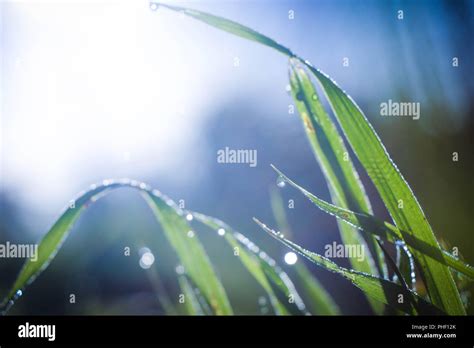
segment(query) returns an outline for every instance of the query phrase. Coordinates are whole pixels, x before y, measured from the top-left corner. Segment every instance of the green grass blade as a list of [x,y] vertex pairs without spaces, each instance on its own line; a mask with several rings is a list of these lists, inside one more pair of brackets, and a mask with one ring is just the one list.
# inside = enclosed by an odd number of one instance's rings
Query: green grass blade
[[377,235],[392,241],[402,240],[411,247],[437,262],[450,267],[463,274],[474,279],[474,268],[446,251],[435,248],[431,245],[407,232],[402,230],[388,222],[380,220],[371,215],[360,213],[356,213],[347,209],[338,207],[317,197],[294,182],[276,168],[272,166],[279,176],[302,193],[312,202],[318,207],[325,212],[333,215],[351,225],[368,233]]
[[187,315],[204,315],[204,311],[199,302],[192,286],[188,278],[184,275],[179,275],[178,280],[182,293],[184,296],[184,303],[185,311]]
[[211,263],[204,249],[199,241],[196,237],[189,238],[186,233],[192,229],[182,215],[183,213],[172,200],[164,196],[154,189],[152,194],[148,191],[143,192],[144,197],[160,223],[168,240],[177,253],[186,272],[203,294],[210,305],[215,314],[220,315],[232,314],[232,310],[224,289],[220,281],[216,275]]
[[306,266],[303,263],[299,262],[295,266],[296,273],[297,273],[302,284],[301,288],[308,299],[307,303],[311,313],[314,315],[340,315],[341,313],[339,307],[336,303],[333,298],[317,279],[314,275],[310,273]]
[[[338,274],[351,281],[357,287],[370,296],[377,300],[394,308],[409,314],[417,314],[416,310],[410,301],[403,301],[401,304],[399,294],[406,294],[406,289],[399,285],[391,281],[353,270],[348,269],[339,266],[332,261],[318,254],[305,249],[289,240],[285,238],[280,234],[269,228],[258,220],[254,218],[254,220],[265,232],[269,233],[272,237],[281,242],[290,248],[304,256],[316,264],[330,271]],[[442,314],[443,312],[435,306],[427,302],[415,293],[410,290],[410,294],[416,299],[417,305],[420,310],[419,314]]]
[[[306,134],[314,154],[322,170],[329,188],[332,202],[338,206],[360,212],[372,213],[370,203],[343,141],[334,123],[324,109],[319,99],[317,92],[308,76],[296,59],[290,59],[290,82],[294,100],[303,122]],[[354,245],[361,244],[367,251],[367,257],[362,260],[355,258],[350,258],[351,266],[359,271],[376,275],[381,274],[385,276],[387,272],[383,253],[372,235],[361,235],[357,229],[338,221],[342,239],[345,244]],[[376,313],[381,313],[383,309],[378,302],[371,301]],[[376,256],[377,264],[375,264],[372,255]]]
[[122,187],[130,187],[141,191],[161,223],[167,237],[177,254],[190,277],[198,286],[216,314],[233,314],[224,290],[202,246],[197,237],[188,238],[187,233],[190,229],[184,218],[180,215],[180,211],[171,200],[165,197],[155,190],[151,191],[145,184],[127,180],[123,180],[119,182],[105,181],[100,185],[93,185],[89,191],[82,194],[75,200],[75,205],[69,206],[39,243],[38,250],[38,258],[36,262],[30,259],[26,261],[4,301],[3,305],[9,307],[23,290],[27,286],[48,266],[59,250],[67,237],[74,223],[88,206],[112,190]]
[[245,236],[238,232],[233,230],[229,225],[218,219],[194,212],[193,214],[196,220],[204,224],[216,232],[222,229],[225,231],[224,238],[231,248],[239,247],[239,257],[241,261],[246,268],[267,293],[275,313],[276,314],[289,314],[289,312],[284,304],[277,297],[270,283],[270,282],[277,286],[280,290],[288,299],[291,294],[298,310],[302,313],[307,314],[306,306],[297,291],[293,283],[288,276],[276,263],[273,259],[272,259]]
[[286,55],[291,56],[293,55],[289,49],[281,45],[274,40],[264,35],[263,35],[252,29],[230,20],[204,12],[172,5],[163,4],[158,2],[151,2],[151,4],[155,4],[186,15],[212,26],[240,37],[263,44],[276,50]]

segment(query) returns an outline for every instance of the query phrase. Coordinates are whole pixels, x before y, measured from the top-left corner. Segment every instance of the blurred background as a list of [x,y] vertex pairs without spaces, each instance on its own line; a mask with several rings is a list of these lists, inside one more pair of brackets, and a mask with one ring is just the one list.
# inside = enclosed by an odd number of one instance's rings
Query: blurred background
[[[76,193],[103,179],[128,177],[145,181],[176,200],[184,200],[186,208],[220,218],[259,244],[292,275],[292,266],[284,265],[286,248],[260,230],[252,221],[252,216],[276,227],[270,204],[270,191],[276,189],[276,177],[269,165],[273,163],[310,192],[329,200],[328,188],[310,150],[298,114],[289,114],[287,59],[275,51],[219,31],[187,17],[159,8],[154,12],[147,1],[1,1],[0,5],[1,113],[0,242],[36,243],[46,232]],[[436,233],[447,247],[457,246],[465,260],[474,265],[474,234],[472,228],[473,166],[472,155],[474,104],[473,57],[474,1],[325,1],[239,1],[170,2],[220,15],[245,24],[281,42],[333,77],[360,105],[414,191]],[[156,283],[176,303],[179,291],[175,271],[178,261],[142,198],[130,189],[114,191],[85,212],[50,267],[29,287],[11,314],[163,314],[163,309],[157,300]],[[258,300],[264,293],[224,243],[210,232],[197,230],[226,288],[236,314],[262,314]],[[294,209],[286,209],[294,241],[315,252],[324,253],[324,245],[340,240],[335,219],[318,210],[295,190],[287,187],[278,190],[286,203],[294,199]],[[346,281],[309,263],[309,267],[335,299],[344,314],[372,314],[363,295]],[[390,100],[421,103],[421,119],[380,117],[380,103]],[[255,169],[243,164],[218,164],[216,152],[226,147],[237,149],[256,149],[259,161]],[[0,258],[0,297],[4,295],[24,261]],[[378,217],[390,218],[367,177],[359,170]],[[146,245],[155,254],[155,264],[147,271],[140,267],[138,250]],[[131,256],[124,257],[124,247],[131,247]],[[76,304],[69,303],[70,293],[76,296]],[[150,272],[160,277],[150,283]],[[453,152],[459,153],[459,161],[453,162]],[[348,267],[347,259],[336,262]]]

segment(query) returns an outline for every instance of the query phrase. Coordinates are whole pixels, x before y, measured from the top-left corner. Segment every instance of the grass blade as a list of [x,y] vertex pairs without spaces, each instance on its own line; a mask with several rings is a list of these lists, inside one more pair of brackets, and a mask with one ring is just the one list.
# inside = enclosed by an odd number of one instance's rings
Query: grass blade
[[307,314],[306,307],[296,289],[293,283],[288,276],[276,263],[273,259],[272,259],[245,236],[238,232],[233,230],[230,226],[218,219],[194,212],[193,214],[197,220],[217,232],[221,230],[225,231],[224,238],[231,248],[239,247],[239,259],[250,273],[262,287],[266,292],[274,310],[275,314],[289,314],[289,312],[284,304],[277,297],[270,283],[275,284],[288,299],[291,294],[298,310],[302,313]]
[[163,7],[186,15],[219,29],[246,39],[257,42],[274,49],[286,55],[291,56],[293,55],[289,49],[281,45],[274,40],[250,28],[233,21],[204,12],[172,5],[165,4],[158,2],[151,2],[150,4]]
[[190,229],[186,222],[172,201],[155,190],[151,191],[145,184],[127,180],[116,182],[106,180],[100,185],[92,185],[90,190],[80,195],[74,202],[60,217],[39,243],[38,250],[38,258],[36,262],[30,259],[26,261],[3,303],[7,310],[22,291],[27,286],[47,267],[60,249],[74,224],[81,214],[90,204],[114,189],[122,187],[130,187],[141,191],[148,203],[163,226],[166,236],[173,247],[190,277],[198,286],[216,314],[233,314],[224,290],[202,246],[197,237],[188,238],[187,233]]
[[178,280],[182,293],[184,297],[185,310],[187,315],[204,315],[204,311],[199,302],[192,286],[188,278],[184,275],[179,275]]
[[374,234],[392,241],[397,239],[402,240],[407,244],[424,255],[428,256],[435,261],[444,265],[451,267],[457,271],[471,278],[474,278],[474,268],[444,250],[440,250],[404,231],[386,221],[382,221],[370,215],[361,213],[356,213],[352,211],[335,206],[317,197],[294,182],[276,168],[272,166],[281,178],[300,191],[312,202],[318,207],[325,212],[335,216],[349,224],[358,228],[368,233]]
[[[318,265],[330,271],[338,274],[351,281],[354,285],[373,298],[408,314],[417,314],[416,310],[410,302],[404,301],[401,304],[399,294],[404,294],[406,290],[401,286],[391,281],[353,270],[348,269],[339,266],[332,261],[318,254],[305,249],[283,237],[277,232],[269,228],[258,220],[254,218],[254,220],[262,229],[273,237]],[[418,314],[444,314],[441,310],[424,300],[415,293],[410,291],[410,292],[416,300],[418,306],[423,312]]]
[[[322,170],[329,188],[332,202],[338,206],[360,212],[371,214],[372,209],[368,198],[342,139],[334,123],[324,109],[319,99],[317,92],[308,76],[296,59],[290,59],[290,81],[294,100],[303,122],[306,134],[314,154]],[[369,250],[367,257],[362,260],[355,258],[350,258],[351,266],[359,271],[376,275],[381,274],[386,275],[387,270],[385,266],[384,256],[373,235],[367,234],[362,236],[357,229],[338,221],[343,243],[350,245],[363,245],[365,250]],[[379,315],[383,310],[379,302],[370,302]],[[377,263],[375,264],[372,255],[376,255]]]
[[[398,227],[406,231],[412,236],[421,240],[441,253],[441,248],[413,192],[392,160],[375,131],[357,104],[332,80],[326,75],[308,63],[307,65],[319,81],[344,132],[352,148],[373,182],[393,219]],[[446,266],[427,257],[416,250],[411,251],[420,263],[426,283],[428,292],[433,302],[450,314],[455,315],[465,315],[465,310],[452,275]]]
[[297,263],[295,266],[296,272],[302,285],[303,292],[307,295],[308,300],[307,302],[311,312],[314,315],[340,315],[341,313],[339,307],[328,292],[320,283],[314,275],[310,273],[306,266],[302,263]]

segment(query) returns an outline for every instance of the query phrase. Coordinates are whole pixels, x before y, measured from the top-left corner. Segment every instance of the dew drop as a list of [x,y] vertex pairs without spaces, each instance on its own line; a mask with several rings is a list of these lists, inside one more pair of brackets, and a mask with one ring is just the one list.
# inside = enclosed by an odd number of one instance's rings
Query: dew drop
[[286,91],[289,95],[291,92],[291,88],[290,84],[287,84],[285,88]]
[[15,294],[15,300],[22,296],[23,293],[22,290],[17,290],[17,292]]
[[285,187],[286,183],[284,178],[281,176],[280,175],[277,179],[277,183],[276,181],[277,186],[281,188]]
[[312,99],[316,101],[317,99],[318,101],[318,97],[317,94],[313,94],[312,97]]
[[193,215],[190,213],[189,212],[186,216],[186,220],[188,221],[192,221],[193,219]]
[[143,252],[143,253],[140,258],[139,263],[140,267],[143,269],[149,269],[153,264],[155,260],[155,258],[154,256],[148,248],[142,248],[144,249],[148,249],[147,251]]
[[150,8],[152,11],[156,11],[159,7],[160,6],[156,3],[151,2],[150,4]]
[[219,228],[217,232],[219,236],[224,236],[226,232],[225,229],[221,228]]
[[187,236],[190,238],[193,238],[195,234],[194,231],[191,230],[187,232]]
[[181,275],[185,273],[185,271],[184,266],[180,265],[178,265],[175,270],[177,274]]

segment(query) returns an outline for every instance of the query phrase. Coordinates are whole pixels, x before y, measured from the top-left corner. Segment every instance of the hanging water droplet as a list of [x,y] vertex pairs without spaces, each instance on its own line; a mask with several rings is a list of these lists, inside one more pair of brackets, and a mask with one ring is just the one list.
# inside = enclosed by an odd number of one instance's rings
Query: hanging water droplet
[[193,215],[190,213],[189,212],[186,216],[186,220],[188,221],[192,221],[193,219]]
[[180,265],[178,265],[175,270],[176,270],[176,273],[180,275],[184,274],[185,272],[184,266]]
[[156,3],[150,2],[150,8],[152,11],[156,11],[159,7],[160,6]]
[[219,228],[217,232],[219,236],[224,236],[226,231],[224,230],[226,229],[220,228]]
[[280,175],[277,179],[277,183],[276,181],[277,186],[281,188],[285,187],[286,183],[284,178],[281,176]]
[[194,231],[191,230],[187,232],[187,236],[190,238],[193,238],[195,234]]
[[316,101],[317,99],[318,101],[318,97],[317,94],[313,94],[312,97],[312,99]]
[[14,298],[15,300],[22,296],[23,293],[22,290],[17,290],[17,292],[15,294]]

